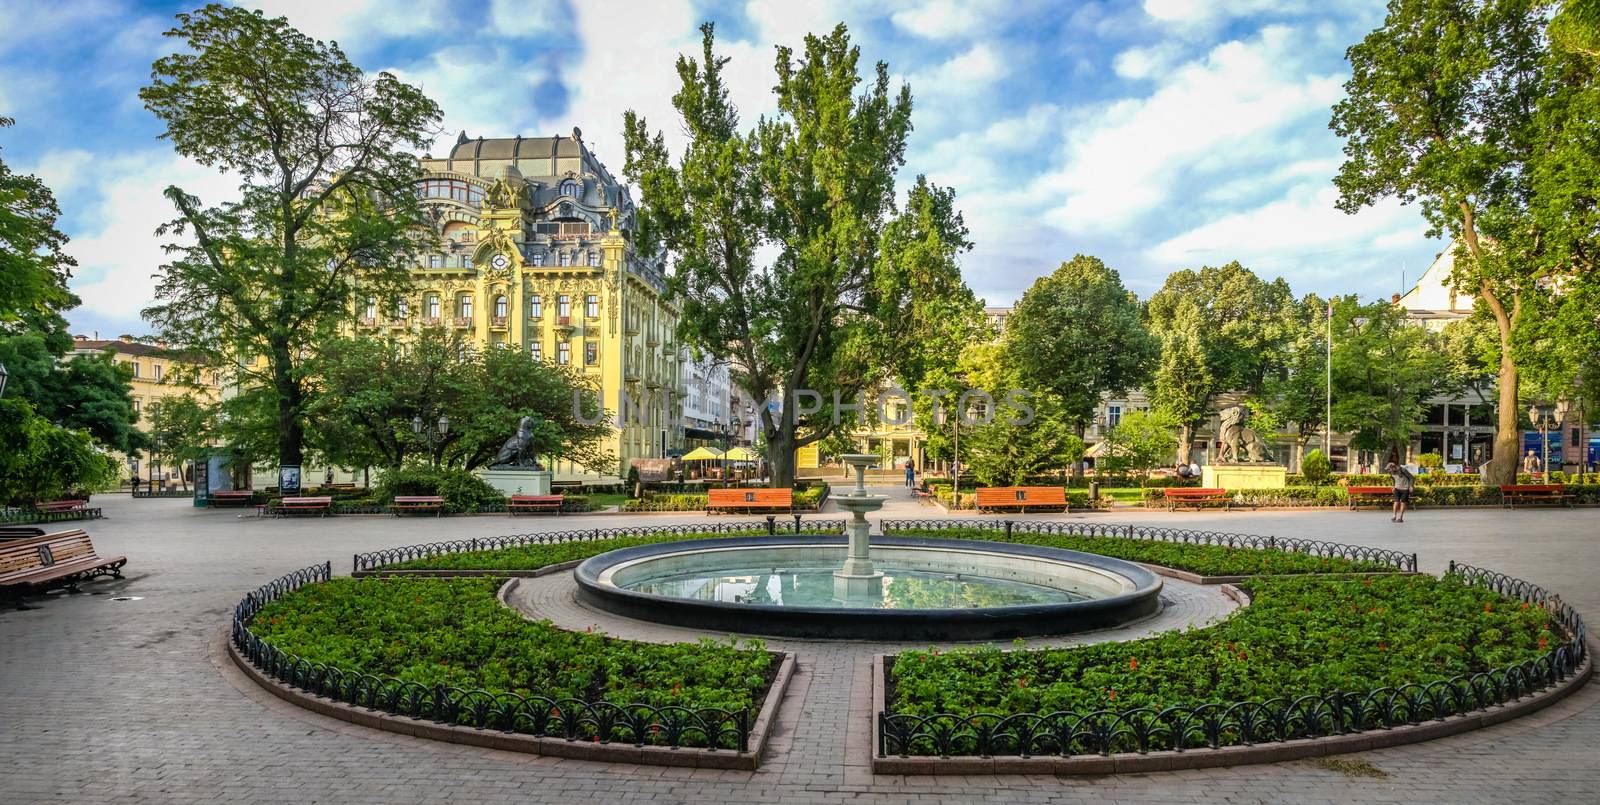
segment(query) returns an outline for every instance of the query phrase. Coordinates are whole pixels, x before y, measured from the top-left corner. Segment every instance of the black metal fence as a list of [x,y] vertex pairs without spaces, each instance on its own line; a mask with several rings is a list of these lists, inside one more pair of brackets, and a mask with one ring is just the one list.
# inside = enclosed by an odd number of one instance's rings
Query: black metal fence
[[763,531],[768,534],[790,533],[837,534],[844,532],[846,520],[840,519],[802,521],[800,515],[794,515],[792,524],[786,520],[781,523],[775,514],[760,521],[722,522],[697,522],[664,526],[644,526],[574,530],[474,538],[397,547],[353,555],[353,572],[376,570],[387,566],[420,559],[450,554],[497,550],[533,545],[666,535],[723,534]]
[[1066,756],[1217,748],[1331,736],[1420,724],[1503,705],[1571,678],[1586,659],[1586,627],[1579,614],[1555,595],[1531,583],[1453,561],[1446,576],[1548,609],[1553,620],[1568,632],[1569,639],[1535,659],[1492,670],[1430,682],[1358,692],[1333,692],[1256,701],[1086,712],[942,714],[924,715],[879,712],[879,756]]
[[1054,534],[1090,537],[1109,537],[1247,549],[1274,550],[1315,556],[1377,563],[1393,567],[1397,570],[1415,572],[1417,568],[1417,554],[1372,547],[1315,540],[1131,524],[1111,524],[1070,521],[1046,521],[957,518],[883,520],[882,525],[885,536],[897,533],[979,530],[994,531],[1007,537],[1015,533]]
[[331,562],[295,571],[258,588],[236,604],[230,638],[241,654],[266,676],[324,698],[400,716],[480,729],[605,744],[630,743],[635,746],[697,747],[712,751],[726,748],[748,753],[751,722],[750,710],[623,704],[422,684],[340,668],[282,651],[258,638],[248,626],[265,605],[307,584],[325,582],[331,577]]

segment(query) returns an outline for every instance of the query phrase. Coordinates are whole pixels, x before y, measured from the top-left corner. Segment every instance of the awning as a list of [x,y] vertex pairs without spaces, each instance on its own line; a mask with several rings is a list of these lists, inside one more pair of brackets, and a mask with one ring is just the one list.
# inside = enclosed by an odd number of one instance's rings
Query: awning
[[1110,455],[1112,444],[1108,441],[1102,440],[1089,448],[1084,455],[1087,458],[1098,458]]
[[712,441],[723,441],[729,437],[716,431],[703,428],[684,426],[684,437],[690,439],[698,439]]
[[686,454],[681,459],[685,461],[718,460],[723,459],[723,453],[717,449],[701,446]]
[[753,462],[758,461],[762,458],[759,454],[749,448],[740,446],[732,448],[727,452],[726,456],[730,461],[743,462]]

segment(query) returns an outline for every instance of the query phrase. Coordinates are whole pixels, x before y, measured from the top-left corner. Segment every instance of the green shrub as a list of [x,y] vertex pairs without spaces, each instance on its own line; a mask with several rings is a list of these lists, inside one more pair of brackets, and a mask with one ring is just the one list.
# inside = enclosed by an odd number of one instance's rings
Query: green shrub
[[1254,602],[1213,627],[1166,633],[1138,641],[1005,653],[992,648],[950,652],[916,651],[897,654],[889,671],[892,681],[889,710],[901,713],[1013,713],[1192,706],[1212,702],[1226,703],[1421,684],[1531,660],[1544,654],[1562,638],[1546,610],[1456,580],[1417,576],[1386,576],[1357,579],[1261,578],[1247,583]]
[[528,545],[494,550],[465,552],[427,557],[384,567],[385,570],[410,570],[425,569],[460,570],[534,570],[554,564],[587,558],[613,550],[656,543],[705,538],[766,535],[765,528],[736,531],[712,531],[685,533],[673,533]]
[[644,498],[630,498],[621,505],[621,511],[638,512],[665,511],[692,511],[705,509],[708,504],[708,496],[704,494],[660,494],[647,492]]
[[1429,470],[1434,470],[1441,469],[1444,464],[1443,456],[1436,452],[1420,453],[1416,457],[1416,464],[1420,467]]
[[[1200,478],[1184,478],[1174,475],[1168,476],[1152,476],[1143,480],[1141,487],[1146,488],[1166,488],[1199,487],[1201,483]],[[1107,488],[1105,484],[1101,488]]]
[[474,512],[484,505],[504,504],[505,497],[475,474],[462,469],[445,467],[411,467],[386,472],[377,488],[377,497],[387,504],[397,496],[415,496],[436,495],[444,498],[446,511],[455,513]]
[[1320,486],[1326,483],[1331,470],[1331,464],[1329,458],[1319,449],[1313,449],[1304,456],[1301,463],[1301,472],[1306,482],[1313,486]]

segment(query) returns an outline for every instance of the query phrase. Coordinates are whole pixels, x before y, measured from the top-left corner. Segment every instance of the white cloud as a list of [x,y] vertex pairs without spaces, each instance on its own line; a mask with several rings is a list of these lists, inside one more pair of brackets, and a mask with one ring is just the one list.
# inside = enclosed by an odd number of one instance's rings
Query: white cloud
[[[464,130],[471,136],[491,137],[533,134],[542,113],[532,99],[533,92],[545,81],[555,80],[553,73],[542,65],[527,60],[526,56],[510,45],[487,43],[453,46],[434,51],[425,59],[407,66],[388,68],[401,80],[418,86],[443,108],[445,132],[435,144],[432,153],[440,156],[453,144],[459,131]],[[485,76],[497,76],[495,81],[485,81]]]
[[413,37],[450,30],[450,21],[458,14],[446,0],[246,0],[238,5],[261,10],[269,16],[283,16],[299,31],[316,39],[337,41],[346,51],[359,50],[389,37]]
[[490,18],[494,33],[506,36],[521,37],[532,36],[548,32],[554,29],[557,19],[557,8],[556,3],[524,0],[492,0],[490,7]]
[[953,0],[932,0],[894,12],[890,18],[896,27],[919,36],[932,39],[946,39],[969,33],[982,24],[985,16],[978,3]]
[[50,188],[58,200],[70,197],[77,193],[90,179],[90,169],[96,162],[97,157],[86,149],[66,149],[50,151],[40,155],[33,164],[19,169],[19,173],[37,176]]
[[1142,80],[1162,77],[1182,59],[1182,49],[1175,42],[1164,42],[1153,45],[1129,48],[1119,53],[1113,60],[1113,70],[1120,77],[1131,80]]
[[0,53],[19,47],[53,41],[96,22],[128,13],[109,0],[57,0],[47,3],[30,0],[0,0],[0,19],[5,22],[0,27]]

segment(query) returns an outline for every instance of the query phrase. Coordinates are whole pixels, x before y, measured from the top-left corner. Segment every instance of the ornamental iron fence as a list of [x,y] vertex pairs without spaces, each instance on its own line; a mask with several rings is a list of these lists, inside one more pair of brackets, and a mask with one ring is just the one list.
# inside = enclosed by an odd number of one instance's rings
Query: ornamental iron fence
[[1417,554],[1366,546],[1351,545],[1326,541],[1133,524],[1103,524],[1084,522],[1039,521],[960,518],[935,519],[887,519],[881,522],[884,534],[977,530],[1003,533],[1006,538],[1017,533],[1119,538],[1247,549],[1270,550],[1383,564],[1404,572],[1416,572],[1418,565]]
[[620,527],[519,534],[465,539],[404,546],[357,554],[353,558],[353,572],[370,571],[405,562],[443,555],[507,549],[532,545],[592,541],[631,537],[645,537],[667,535],[741,534],[762,533],[773,535],[784,533],[803,534],[843,534],[847,521],[840,519],[802,521],[799,515],[793,515],[793,523],[782,522],[774,515],[763,520],[720,523],[696,523],[661,526]]
[[290,573],[252,591],[235,606],[230,639],[239,652],[265,676],[313,694],[345,704],[437,723],[566,740],[676,748],[693,747],[711,751],[731,749],[748,753],[751,721],[749,709],[691,708],[673,705],[625,704],[424,684],[337,667],[280,650],[255,635],[249,628],[254,617],[268,604],[308,584],[327,582],[331,577],[331,563],[326,562]]
[[1428,682],[1357,692],[1341,691],[1240,702],[1085,712],[941,714],[921,715],[878,712],[878,756],[1048,756],[1101,755],[1208,749],[1322,737],[1423,724],[1507,704],[1573,677],[1586,659],[1586,627],[1579,614],[1555,595],[1529,582],[1452,561],[1445,576],[1547,609],[1555,622],[1567,631],[1570,639],[1537,658],[1495,669]]

